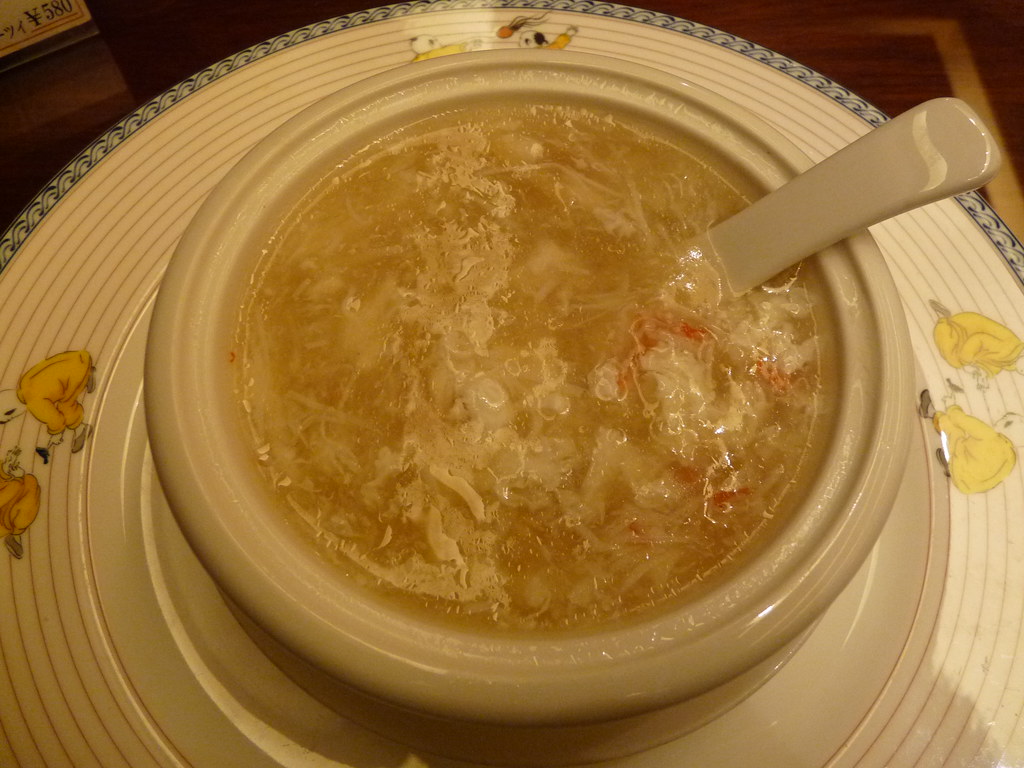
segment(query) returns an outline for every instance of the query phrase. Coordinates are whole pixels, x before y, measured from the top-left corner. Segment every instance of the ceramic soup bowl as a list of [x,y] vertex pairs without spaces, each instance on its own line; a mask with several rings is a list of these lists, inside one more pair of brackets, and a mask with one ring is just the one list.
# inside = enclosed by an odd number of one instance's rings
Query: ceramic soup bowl
[[254,260],[296,199],[344,156],[404,125],[481,100],[578,104],[637,115],[710,146],[766,192],[811,164],[786,138],[732,102],[668,75],[618,60],[561,51],[483,51],[404,66],[355,84],[308,107],[259,142],[219,183],[191,222],[168,267],[155,304],[145,369],[145,407],[155,467],[170,507],[200,561],[261,646],[302,686],[346,715],[424,748],[494,762],[544,763],[605,757],[650,746],[699,725],[748,695],[783,662],[859,569],[883,527],[899,486],[911,434],[913,373],[908,335],[894,283],[871,236],[863,231],[810,259],[821,284],[836,383],[824,440],[789,518],[752,555],[707,588],[659,610],[574,631],[505,632],[437,621],[349,578],[288,521],[258,468],[240,397],[233,349],[239,312],[253,279]]

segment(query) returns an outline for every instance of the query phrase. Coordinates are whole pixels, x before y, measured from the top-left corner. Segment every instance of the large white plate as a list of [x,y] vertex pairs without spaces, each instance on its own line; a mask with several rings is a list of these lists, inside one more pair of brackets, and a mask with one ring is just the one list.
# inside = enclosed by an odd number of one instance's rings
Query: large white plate
[[[94,142],[46,188],[0,242],[0,423],[9,405],[16,409],[0,429],[0,535],[8,546],[0,550],[0,766],[354,766],[360,768],[445,764],[347,724],[297,690],[255,650],[185,547],[151,482],[139,398],[148,308],[173,247],[197,205],[240,154],[295,111],[341,86],[419,56],[531,43],[597,52],[655,66],[727,95],[775,125],[815,159],[823,158],[885,118],[853,93],[789,59],[718,30],[668,16],[606,3],[512,2],[406,3],[340,17],[275,38],[206,69],[138,110]],[[1015,462],[1024,440],[1022,382],[1017,370],[1024,331],[1024,248],[975,194],[899,217],[873,229],[903,295],[923,384],[931,395],[905,496],[873,558],[801,650],[772,682],[720,720],[671,744],[613,763],[618,766],[693,765],[1024,765],[1024,505],[1024,472]],[[951,458],[952,483],[935,454],[941,437]],[[92,356],[95,388],[85,390],[87,361],[77,350]]]

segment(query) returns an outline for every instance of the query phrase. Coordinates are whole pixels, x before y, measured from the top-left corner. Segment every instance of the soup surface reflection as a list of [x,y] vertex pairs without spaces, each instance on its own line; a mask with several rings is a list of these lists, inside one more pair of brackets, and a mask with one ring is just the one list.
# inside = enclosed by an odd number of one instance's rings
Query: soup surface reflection
[[785,522],[791,493],[810,465],[830,388],[822,369],[813,288],[797,275],[734,300],[721,297],[716,273],[678,243],[741,207],[755,193],[738,173],[697,145],[638,119],[568,105],[504,104],[472,106],[404,128],[347,159],[296,205],[265,248],[239,321],[239,390],[253,437],[253,454],[286,513],[328,558],[352,577],[471,626],[537,630],[580,628],[669,606],[713,580]]

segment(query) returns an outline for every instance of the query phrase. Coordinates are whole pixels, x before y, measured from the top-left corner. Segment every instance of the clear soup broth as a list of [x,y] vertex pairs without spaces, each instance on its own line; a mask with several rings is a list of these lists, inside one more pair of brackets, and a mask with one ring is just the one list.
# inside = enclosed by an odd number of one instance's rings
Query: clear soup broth
[[743,175],[699,145],[639,118],[577,105],[505,103],[467,107],[405,127],[347,158],[299,201],[265,246],[238,323],[239,392],[252,435],[253,456],[282,510],[327,558],[362,583],[471,627],[537,631],[586,628],[674,606],[730,570],[784,525],[828,425],[827,404],[832,393],[826,324],[813,281],[796,273],[738,299],[724,298],[714,269],[680,247],[687,237],[744,206],[757,192]]

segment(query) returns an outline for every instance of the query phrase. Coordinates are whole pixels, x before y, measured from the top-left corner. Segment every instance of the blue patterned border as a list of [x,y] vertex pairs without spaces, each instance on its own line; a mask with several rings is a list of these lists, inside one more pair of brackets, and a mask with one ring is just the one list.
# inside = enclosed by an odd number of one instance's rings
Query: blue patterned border
[[[179,83],[126,117],[92,143],[60,172],[32,201],[0,239],[0,272],[4,269],[27,238],[53,206],[93,167],[125,140],[157,116],[195,92],[227,74],[279,51],[315,38],[374,22],[418,14],[457,10],[490,9],[561,11],[608,17],[662,28],[718,45],[771,67],[822,93],[874,126],[888,119],[882,112],[852,92],[819,73],[769,49],[720,30],[666,14],[618,4],[593,0],[417,0],[363,10],[304,27],[260,43],[223,60]],[[1020,282],[1024,285],[1024,247],[986,202],[975,192],[957,199],[993,242],[1010,266]]]
[[1024,284],[1024,247],[1021,242],[1000,218],[980,194],[973,192],[961,195],[956,198],[959,203],[982,229],[1000,252],[1020,282]]

